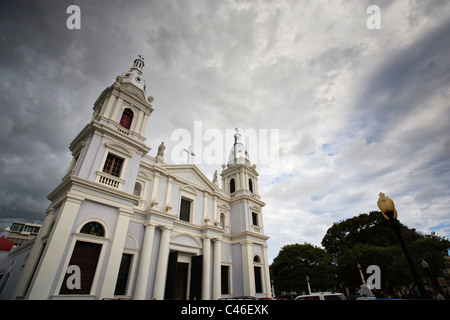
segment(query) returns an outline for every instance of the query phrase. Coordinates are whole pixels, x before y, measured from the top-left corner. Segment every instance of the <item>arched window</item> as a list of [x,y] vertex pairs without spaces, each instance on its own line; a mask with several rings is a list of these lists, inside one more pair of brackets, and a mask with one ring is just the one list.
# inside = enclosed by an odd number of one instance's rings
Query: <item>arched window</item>
[[136,182],[135,185],[133,194],[136,196],[139,196],[140,198],[142,190],[142,185],[138,182]]
[[[74,245],[71,257],[69,262],[68,267],[76,267],[76,270],[66,273],[62,284],[60,290],[59,294],[91,294],[91,290],[96,272],[97,272],[97,267],[103,245],[97,241],[93,242],[82,240],[77,240]],[[83,225],[79,232],[82,234],[86,234],[101,237],[105,237],[105,229],[101,223],[92,221]],[[73,280],[76,274],[79,278],[78,285],[75,284],[78,282]]]
[[120,125],[125,128],[128,129],[130,129],[134,114],[132,110],[129,108],[128,108],[124,110],[120,121]]
[[235,191],[235,180],[233,177],[230,181],[230,193],[234,193]]
[[260,257],[257,255],[255,255],[253,259],[253,262],[258,263],[262,262],[261,261]]
[[222,212],[220,215],[220,224],[223,229],[225,229],[226,225],[226,217],[225,213]]
[[253,192],[253,183],[251,179],[250,178],[248,182],[249,184],[249,188],[250,192],[254,193]]
[[[141,197],[142,189],[142,185],[138,182],[136,182],[135,185],[133,193],[133,195],[140,197]],[[136,206],[140,205],[139,204],[139,201],[135,201],[134,204]]]
[[81,228],[80,233],[88,234],[98,236],[100,237],[104,237],[105,231],[103,227],[100,223],[96,222],[90,222],[86,224]]

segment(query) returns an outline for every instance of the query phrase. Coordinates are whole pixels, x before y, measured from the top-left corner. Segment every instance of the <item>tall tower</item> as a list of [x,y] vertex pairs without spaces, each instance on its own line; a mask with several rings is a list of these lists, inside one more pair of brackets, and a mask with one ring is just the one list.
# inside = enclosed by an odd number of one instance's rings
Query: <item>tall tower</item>
[[[68,170],[62,181],[47,197],[51,202],[40,232],[31,251],[13,295],[30,299],[48,299],[55,295],[62,295],[68,292],[94,294],[100,298],[113,296],[115,283],[121,262],[122,253],[134,205],[140,198],[135,191],[137,177],[141,160],[151,149],[144,143],[147,121],[153,110],[151,96],[146,99],[146,87],[142,72],[144,65],[144,58],[140,55],[129,70],[118,76],[113,84],[102,92],[94,104],[91,121],[84,127],[70,145],[73,158]],[[105,262],[103,281],[104,285],[97,287],[91,284],[101,280],[93,279],[87,288],[83,283],[78,291],[71,291],[65,286],[67,275],[64,271],[64,265],[80,265],[84,260],[73,262],[79,256],[76,252],[85,252],[94,249],[94,259]],[[97,235],[92,244],[88,238]],[[87,268],[80,266],[81,274]],[[99,222],[92,222],[96,217]],[[108,228],[108,223],[114,227]]]
[[[262,209],[265,204],[260,198],[258,190],[258,173],[256,170],[256,165],[252,165],[249,159],[248,153],[241,140],[241,135],[237,129],[234,138],[234,143],[229,156],[228,162],[221,174],[222,178],[222,188],[230,194],[230,232],[234,237],[235,241],[238,241],[240,248],[242,263],[241,269],[243,282],[243,291],[244,295],[253,296],[260,292],[271,292],[270,285],[270,280],[267,257],[267,246],[266,241],[268,237],[264,235],[264,231],[262,213]],[[255,250],[261,252],[261,255],[255,254]]]
[[92,181],[132,194],[135,186],[135,179],[141,158],[147,154],[150,148],[144,144],[147,121],[153,110],[152,103],[154,97],[145,98],[146,87],[142,72],[144,65],[144,59],[140,54],[130,69],[117,77],[115,83],[104,90],[94,104],[92,120],[71,143],[70,149],[74,158],[69,169],[70,174],[87,180]]

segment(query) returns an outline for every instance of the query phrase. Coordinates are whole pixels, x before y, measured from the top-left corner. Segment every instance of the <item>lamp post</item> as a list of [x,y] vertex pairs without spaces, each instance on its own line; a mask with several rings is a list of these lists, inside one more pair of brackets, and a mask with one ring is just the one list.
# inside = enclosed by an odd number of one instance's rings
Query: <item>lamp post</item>
[[309,295],[311,295],[310,280],[309,276],[306,276],[306,278],[308,289]]
[[363,274],[361,270],[361,266],[358,262],[357,267],[359,270],[360,275],[362,282],[363,286],[367,285],[366,284]]
[[386,197],[384,193],[380,192],[379,197],[377,204],[382,213],[384,218],[388,221],[392,229],[397,237],[400,244],[403,250],[412,274],[421,296],[421,298],[426,298],[427,296],[424,286],[417,272],[408,250],[402,238],[399,223],[397,219],[397,211],[395,208],[393,200],[388,197]]
[[433,286],[435,290],[439,292],[440,291],[440,287],[438,282],[437,282],[436,278],[432,272],[429,266],[428,262],[426,262],[423,258],[421,264],[421,265],[423,269],[427,272],[429,276]]
[[361,266],[358,262],[357,267],[359,270],[360,275],[362,282],[361,288],[359,291],[359,293],[363,296],[374,296],[371,290],[367,285],[365,281],[364,276],[361,269]]

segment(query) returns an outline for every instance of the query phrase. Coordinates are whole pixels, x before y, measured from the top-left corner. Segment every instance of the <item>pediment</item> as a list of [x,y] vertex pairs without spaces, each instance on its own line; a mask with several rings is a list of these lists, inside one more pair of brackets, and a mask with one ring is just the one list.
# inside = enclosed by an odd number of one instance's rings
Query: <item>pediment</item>
[[220,190],[194,165],[163,165],[163,166],[167,173],[171,175],[174,178],[191,186],[199,189],[208,191],[212,192]]
[[143,91],[131,84],[125,83],[126,84],[121,84],[120,90],[126,93],[134,98],[144,105],[145,105],[150,108],[152,107],[150,103],[147,101],[143,92]]

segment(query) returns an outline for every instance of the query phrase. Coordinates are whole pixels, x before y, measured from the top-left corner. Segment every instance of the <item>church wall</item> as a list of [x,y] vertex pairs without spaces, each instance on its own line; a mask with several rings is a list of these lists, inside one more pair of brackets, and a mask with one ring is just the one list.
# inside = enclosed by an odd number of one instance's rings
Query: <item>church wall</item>
[[164,209],[166,205],[165,202],[165,198],[167,186],[167,180],[162,177],[160,177],[159,180],[157,192],[156,196],[157,198],[158,204],[157,208],[162,211],[164,212],[165,211]]
[[143,224],[136,222],[130,221],[128,228],[128,233],[134,235],[137,241],[137,249],[141,249],[142,247],[144,235],[145,228],[144,228]]
[[172,184],[172,191],[170,199],[171,204],[173,208],[172,210],[174,214],[179,215],[180,203],[181,196],[180,185],[174,182]]
[[242,254],[241,245],[238,243],[232,245],[232,295],[235,296],[240,296],[244,295],[243,282],[242,258]]
[[245,207],[246,203],[238,202],[240,203],[237,203],[231,204],[230,215],[230,233],[238,233],[244,231],[249,230],[248,219],[246,216],[247,211]]
[[122,190],[131,194],[133,194],[134,190],[134,188],[140,164],[140,160],[141,156],[137,154],[137,153],[133,151],[133,155],[131,158],[127,159],[127,165],[125,169],[127,174],[123,176],[123,179],[125,179],[125,181],[123,185]]
[[[34,239],[18,247],[13,248],[10,252],[4,251],[0,251],[0,270],[2,270],[6,273],[11,267],[11,271],[9,277],[3,289],[0,293],[0,300],[6,300],[12,298],[12,294],[14,290],[16,284],[21,274],[23,264],[27,259],[30,252],[35,241]],[[0,283],[3,283],[4,278],[0,279]]]
[[102,159],[97,151],[101,148],[102,137],[94,135],[87,139],[87,143],[86,144],[84,152],[83,150],[84,155],[83,159],[79,159],[77,166],[81,166],[77,168],[78,172],[78,176],[85,179],[92,179],[92,177],[95,179],[95,176],[92,176],[92,172],[98,170],[98,168]]
[[118,213],[117,208],[112,207],[101,204],[87,200],[86,200],[81,203],[79,211],[73,227],[73,232],[75,232],[78,227],[83,224],[83,225],[89,220],[94,220],[102,222],[108,230],[109,236],[111,239],[114,237],[114,233],[116,225],[117,217]]
[[195,201],[193,215],[192,223],[199,226],[202,225],[203,209],[203,199],[204,195],[200,194],[197,194]]
[[260,258],[262,262],[263,260],[263,253],[262,248],[260,244],[253,243],[252,248],[253,256],[258,255]]

